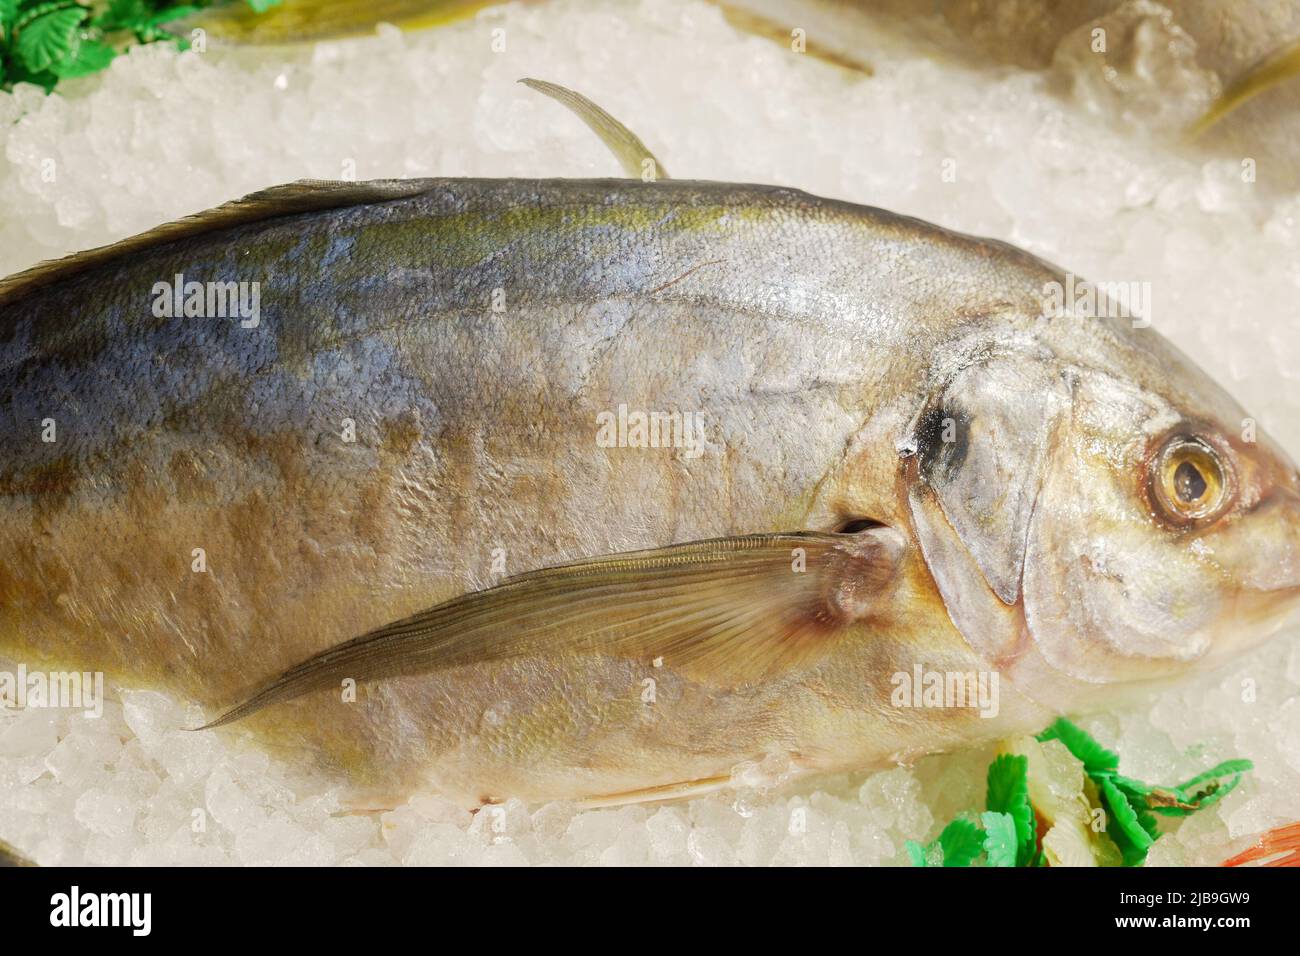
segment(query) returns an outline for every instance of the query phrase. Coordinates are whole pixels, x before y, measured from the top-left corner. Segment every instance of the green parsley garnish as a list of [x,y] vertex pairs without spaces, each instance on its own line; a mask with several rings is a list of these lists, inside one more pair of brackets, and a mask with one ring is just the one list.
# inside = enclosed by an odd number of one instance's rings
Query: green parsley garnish
[[[10,91],[16,83],[27,82],[52,90],[61,79],[86,75],[104,69],[128,46],[158,42],[175,42],[182,50],[189,47],[188,39],[168,32],[165,25],[184,19],[215,1],[198,0],[186,5],[163,0],[89,0],[83,3],[72,0],[0,0],[0,89]],[[281,0],[245,0],[257,13],[277,4]]]

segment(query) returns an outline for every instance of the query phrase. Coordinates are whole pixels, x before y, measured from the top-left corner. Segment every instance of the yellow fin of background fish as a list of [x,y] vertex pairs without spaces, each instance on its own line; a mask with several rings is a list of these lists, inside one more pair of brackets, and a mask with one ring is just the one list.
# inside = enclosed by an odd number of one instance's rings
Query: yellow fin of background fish
[[236,721],[268,706],[344,680],[376,680],[534,654],[593,653],[661,663],[702,682],[725,687],[757,681],[784,669],[810,664],[870,611],[893,578],[904,546],[896,530],[875,526],[856,535],[803,532],[721,538],[600,557],[519,575],[494,587],[461,596],[338,645],[297,665],[203,729]]
[[[735,29],[772,41],[790,50],[795,26],[775,19],[765,13],[749,9],[734,3],[711,0],[712,4],[719,8],[727,22]],[[846,70],[869,76],[874,75],[874,70],[868,62],[843,49],[832,49],[823,42],[817,42],[805,37],[802,52],[813,58]]]
[[[284,0],[259,14],[243,0],[227,0],[166,25],[180,33],[199,27],[218,41],[234,44],[273,45],[341,38],[370,33],[379,22],[388,22],[410,31],[443,26],[471,17],[482,9],[503,4],[504,0]],[[790,47],[792,27],[764,13],[735,3],[712,0],[732,28]],[[825,63],[870,76],[875,72],[868,62],[846,49],[832,49],[826,42],[807,39],[802,52]]]
[[590,128],[612,152],[629,178],[643,178],[648,161],[653,179],[670,179],[666,169],[637,136],[610,114],[585,96],[557,84],[530,78],[523,78],[519,82],[555,100],[568,108]]
[[111,244],[86,250],[58,259],[44,261],[28,269],[0,280],[0,306],[37,289],[103,263],[173,241],[237,225],[301,212],[382,202],[417,195],[430,189],[428,180],[377,180],[362,182],[301,180],[261,190],[205,211],[160,225],[145,232]]
[[1232,83],[1193,126],[1189,132],[1190,136],[1197,137],[1228,114],[1252,98],[1279,84],[1300,74],[1300,39],[1296,39],[1269,56]]
[[377,23],[389,22],[409,31],[445,25],[471,16],[483,8],[495,5],[502,0],[286,0],[259,14],[243,0],[230,0],[199,12],[170,26],[182,32],[199,27],[218,40],[236,44],[283,44],[345,37],[371,32]]
[[4,840],[0,840],[0,867],[36,867],[35,863],[22,854]]

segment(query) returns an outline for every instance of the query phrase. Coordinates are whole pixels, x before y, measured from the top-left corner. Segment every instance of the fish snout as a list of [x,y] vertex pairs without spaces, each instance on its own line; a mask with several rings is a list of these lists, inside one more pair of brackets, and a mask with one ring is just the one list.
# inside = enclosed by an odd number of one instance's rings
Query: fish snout
[[1288,623],[1300,607],[1300,474],[1288,468],[1261,495],[1256,505],[1236,523],[1236,527],[1215,550],[1228,585],[1228,599],[1224,606],[1223,635],[1226,639],[1217,643],[1230,650],[1240,650],[1258,643]]

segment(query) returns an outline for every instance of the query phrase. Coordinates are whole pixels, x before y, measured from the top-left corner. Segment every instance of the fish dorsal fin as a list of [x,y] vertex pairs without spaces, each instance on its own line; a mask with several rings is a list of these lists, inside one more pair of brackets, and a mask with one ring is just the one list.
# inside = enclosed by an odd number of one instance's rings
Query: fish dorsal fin
[[653,180],[670,178],[666,169],[638,137],[613,116],[585,96],[557,84],[530,78],[523,78],[519,82],[545,95],[567,107],[591,129],[611,151],[629,178]]
[[157,226],[145,232],[108,245],[90,249],[61,258],[42,262],[26,270],[0,280],[0,308],[40,288],[121,257],[171,242],[243,224],[309,211],[383,202],[413,196],[429,190],[429,180],[378,180],[366,182],[300,180],[289,184],[267,188],[208,210]]
[[[109,245],[89,249],[58,259],[45,261],[0,281],[0,308],[34,291],[120,257],[171,242],[238,225],[303,212],[391,201],[425,193],[431,187],[428,179],[351,182],[320,180],[302,180],[257,191],[240,199],[156,227]],[[592,129],[613,153],[629,177],[647,179],[668,179],[667,171],[634,133],[588,98],[561,86],[540,80],[526,79],[520,81],[568,107]]]

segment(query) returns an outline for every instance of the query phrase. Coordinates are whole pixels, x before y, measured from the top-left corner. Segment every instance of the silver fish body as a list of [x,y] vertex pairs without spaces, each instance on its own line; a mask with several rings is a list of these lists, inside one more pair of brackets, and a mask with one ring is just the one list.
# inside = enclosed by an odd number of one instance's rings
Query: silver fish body
[[[724,680],[683,658],[569,640],[587,625],[556,602],[557,632],[508,655],[449,659],[280,701],[244,721],[273,748],[308,753],[384,799],[431,787],[469,801],[671,794],[725,782],[737,768],[777,759],[797,771],[854,769],[1043,724],[1053,712],[1097,705],[1115,687],[1167,678],[1228,653],[1274,627],[1299,581],[1296,469],[1266,438],[1238,439],[1244,411],[1161,336],[1128,320],[1044,314],[1044,290],[1067,281],[1063,272],[1003,243],[961,236],[909,218],[778,188],[693,182],[428,180],[272,191],[259,210],[0,286],[0,651],[14,657],[103,669],[126,681],[164,687],[219,710],[308,658],[389,622],[539,568],[693,541],[780,532],[891,534],[891,575],[813,657],[778,661],[757,677]],[[1190,428],[1231,471],[1231,498],[1208,524],[1155,520],[1147,471],[1154,455]],[[997,708],[912,706],[897,691],[917,672],[998,676]],[[171,316],[189,283],[245,283],[257,314]]]

